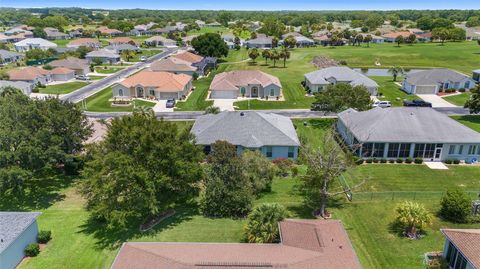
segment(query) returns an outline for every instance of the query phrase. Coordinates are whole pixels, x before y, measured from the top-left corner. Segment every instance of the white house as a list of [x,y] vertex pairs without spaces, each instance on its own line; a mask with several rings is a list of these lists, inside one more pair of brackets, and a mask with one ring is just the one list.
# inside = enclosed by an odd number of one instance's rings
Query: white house
[[211,95],[210,93],[210,98],[215,99],[235,99],[240,96],[244,97],[259,98],[278,98],[281,94],[282,85],[277,77],[276,77],[257,70],[238,70],[236,71],[224,72],[216,75],[212,81],[210,87]]
[[105,49],[101,49],[99,50],[90,52],[86,54],[85,59],[90,63],[94,61],[95,59],[99,59],[102,63],[109,64],[115,64],[121,61],[119,54],[113,51]]
[[15,49],[19,52],[25,52],[36,48],[44,50],[47,50],[51,48],[54,49],[57,47],[57,44],[41,38],[28,38],[21,41],[14,43]]
[[437,68],[428,70],[409,73],[404,80],[402,84],[402,90],[410,94],[437,94],[440,90],[452,89],[457,90],[462,89],[469,90],[475,87],[475,80],[467,76],[456,71],[444,68]]
[[443,256],[451,269],[476,269],[480,268],[480,229],[441,229],[441,231],[446,238],[443,252]]

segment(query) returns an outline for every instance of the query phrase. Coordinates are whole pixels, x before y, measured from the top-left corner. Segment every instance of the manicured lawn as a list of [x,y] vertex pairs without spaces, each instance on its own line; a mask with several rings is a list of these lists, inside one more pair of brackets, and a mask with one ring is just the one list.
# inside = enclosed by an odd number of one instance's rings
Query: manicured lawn
[[216,73],[223,72],[225,66],[219,66],[217,70],[210,73],[208,77],[205,77],[192,82],[195,89],[189,96],[186,101],[181,101],[177,102],[175,110],[178,111],[203,111],[209,106],[213,105],[213,101],[209,100],[209,101],[206,100],[208,93],[208,89],[212,80]]
[[96,66],[95,69],[97,73],[106,74],[112,74],[117,72],[127,67],[125,66]]
[[[392,106],[403,106],[403,102],[406,98],[406,100],[412,100],[420,98],[415,95],[408,94],[401,90],[399,86],[393,82],[392,77],[381,77],[375,76],[377,77],[369,77],[376,81],[379,86],[379,93],[383,94],[377,98],[380,100],[386,100],[391,102]],[[403,78],[397,78],[397,81],[401,81]]]
[[136,56],[132,58],[128,61],[133,62],[139,62],[141,57],[144,56],[148,58],[154,55],[158,54],[162,52],[162,50],[158,49],[159,50],[155,50],[151,49],[153,50],[141,50],[141,52],[135,55]]
[[480,116],[476,115],[466,115],[464,116],[450,116],[454,119],[469,127],[474,130],[478,132],[480,132]]
[[105,78],[107,77],[105,76],[95,76],[89,75],[90,80],[99,80]]
[[61,84],[47,86],[46,88],[39,88],[40,93],[53,94],[66,94],[74,91],[87,85],[89,84],[86,82],[74,81],[76,82],[73,82]]
[[231,29],[230,29],[226,27],[203,27],[198,30],[192,30],[187,33],[187,35],[199,35],[207,33],[218,33],[221,35],[227,33],[231,33]]
[[66,47],[67,44],[71,41],[73,40],[71,39],[65,39],[61,40],[52,40],[51,42],[55,43],[55,45],[56,43],[58,47]]
[[[123,107],[112,107],[109,101],[112,97],[112,91],[111,87],[107,87],[101,91],[87,98],[87,106],[86,110],[94,112],[125,112],[132,111],[133,106]],[[156,103],[140,100],[133,100],[135,106],[140,106],[153,107]]]
[[466,92],[461,94],[456,95],[443,97],[445,100],[455,105],[463,107],[467,100],[470,98],[471,94],[470,92]]

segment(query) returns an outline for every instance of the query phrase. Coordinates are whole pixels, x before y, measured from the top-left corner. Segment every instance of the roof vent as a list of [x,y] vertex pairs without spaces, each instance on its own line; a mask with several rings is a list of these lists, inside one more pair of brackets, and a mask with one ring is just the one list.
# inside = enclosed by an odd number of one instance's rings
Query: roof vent
[[240,112],[240,116],[244,116],[246,114],[244,112]]

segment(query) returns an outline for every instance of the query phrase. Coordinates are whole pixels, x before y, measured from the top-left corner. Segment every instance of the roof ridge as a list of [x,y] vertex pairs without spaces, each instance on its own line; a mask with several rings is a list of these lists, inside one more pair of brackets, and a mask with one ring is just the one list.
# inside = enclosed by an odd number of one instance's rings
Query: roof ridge
[[[266,122],[273,127],[278,130],[287,137],[293,142],[297,144],[300,142],[298,141],[296,141],[290,137],[290,135],[284,132],[283,128],[278,128],[278,126],[276,126],[271,122],[266,119],[265,119],[264,115],[269,115],[270,117],[270,113],[256,112],[254,113],[257,113],[262,119],[262,120]],[[280,115],[276,114],[280,117],[286,117],[284,116]],[[293,126],[293,123],[292,124]]]

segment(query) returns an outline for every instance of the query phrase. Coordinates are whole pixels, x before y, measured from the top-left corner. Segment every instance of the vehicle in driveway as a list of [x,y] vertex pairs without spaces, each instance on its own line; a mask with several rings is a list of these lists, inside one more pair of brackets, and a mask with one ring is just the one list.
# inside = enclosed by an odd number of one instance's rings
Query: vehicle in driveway
[[175,99],[168,99],[166,103],[166,108],[174,108],[175,104]]
[[379,107],[384,108],[390,107],[392,106],[390,101],[377,101],[371,106],[375,107]]
[[403,104],[404,106],[409,107],[432,107],[432,103],[421,100],[415,100],[411,101],[404,101]]
[[77,80],[81,80],[85,81],[89,80],[89,77],[86,75],[80,75],[76,76],[76,78]]
[[147,59],[147,57],[145,56],[141,56],[140,59],[140,61],[145,62]]

